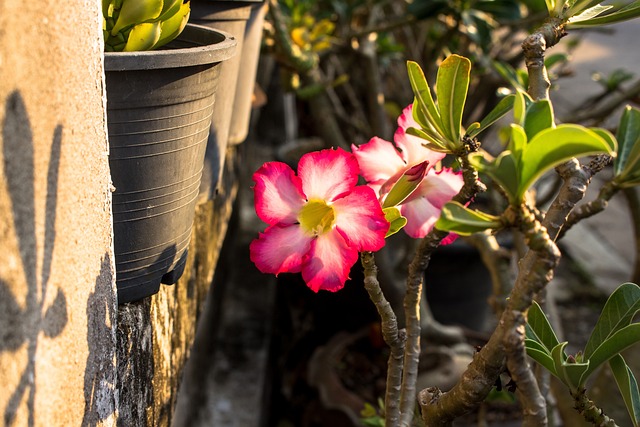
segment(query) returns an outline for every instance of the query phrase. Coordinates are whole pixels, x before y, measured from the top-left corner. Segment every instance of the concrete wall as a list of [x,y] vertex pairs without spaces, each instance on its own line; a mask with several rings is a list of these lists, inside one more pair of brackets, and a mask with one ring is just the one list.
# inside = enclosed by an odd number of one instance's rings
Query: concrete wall
[[83,425],[111,425],[115,423],[117,403],[115,380],[115,318],[116,312],[111,223],[111,200],[104,113],[100,1],[94,0],[61,2],[52,0],[29,2],[18,0],[0,0],[0,385],[0,425],[16,426]]

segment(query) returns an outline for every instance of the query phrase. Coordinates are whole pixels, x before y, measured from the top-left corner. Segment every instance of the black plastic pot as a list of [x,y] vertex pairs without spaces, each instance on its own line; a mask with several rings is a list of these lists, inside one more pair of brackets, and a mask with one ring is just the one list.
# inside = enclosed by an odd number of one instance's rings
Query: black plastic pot
[[114,238],[118,303],[135,301],[158,292],[161,283],[174,284],[183,273],[203,167],[204,155],[211,122],[221,63],[234,55],[236,42],[230,35],[207,28],[189,24],[180,36],[162,50],[154,51],[118,53],[105,53],[105,60],[110,169],[115,191],[113,195]]
[[[248,21],[250,21],[253,7],[261,6],[261,2],[228,0],[192,0],[190,22],[223,31],[233,35],[237,42],[238,55],[223,64],[220,74],[220,83],[217,95],[219,101],[216,106],[211,128],[206,154],[205,168],[201,188],[201,198],[204,200],[212,198],[221,176],[226,150],[229,143],[230,134],[236,135],[238,132],[230,128],[234,116],[238,113],[237,108],[238,103],[236,96],[238,85],[247,86],[246,76],[241,81],[238,77],[246,74],[244,70],[246,60],[244,51],[245,35]],[[256,49],[253,47],[255,56],[259,55],[259,41]],[[251,92],[253,92],[254,71],[251,77]],[[249,67],[257,67],[257,58],[255,63],[248,63]]]

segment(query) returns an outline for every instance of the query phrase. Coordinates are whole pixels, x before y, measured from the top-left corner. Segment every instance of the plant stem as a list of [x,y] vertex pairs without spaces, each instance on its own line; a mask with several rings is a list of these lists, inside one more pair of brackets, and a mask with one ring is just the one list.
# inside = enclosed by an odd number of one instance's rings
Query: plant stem
[[586,395],[586,391],[583,387],[575,393],[571,393],[575,403],[575,409],[583,416],[586,421],[591,422],[594,426],[601,427],[618,427],[614,420],[605,415],[602,410],[595,405]]
[[549,18],[540,28],[525,39],[522,45],[525,61],[529,76],[529,85],[528,92],[534,100],[549,99],[549,89],[551,85],[544,63],[544,56],[547,49],[553,46],[566,34],[564,30],[562,21],[556,18]]
[[[407,281],[407,288],[404,303],[407,334],[407,341],[405,348],[401,402],[401,426],[407,426],[411,425],[415,408],[416,388],[420,350],[420,337],[421,333],[420,316],[420,302],[422,294],[422,288],[424,273],[429,264],[433,252],[449,233],[434,229],[422,240],[409,267],[409,273]],[[466,154],[460,153],[459,159],[462,165],[464,185],[453,200],[464,204],[471,200],[478,192],[486,190],[484,186],[478,179],[477,173],[468,162]],[[477,141],[468,139],[465,143],[464,151],[470,152],[478,149]]]
[[[449,391],[445,393],[433,388],[423,390],[419,396],[423,420],[428,427],[450,427],[454,419],[472,410],[485,399],[505,365],[505,352],[503,340],[507,333],[507,325],[505,314],[514,310],[523,312],[530,306],[533,296],[543,289],[551,278],[555,260],[549,260],[543,251],[529,250],[520,262],[519,272],[502,318],[488,342],[476,355],[459,382]],[[590,177],[580,166],[576,159],[557,168],[564,181],[560,190],[542,222],[551,240],[555,239],[566,217],[576,204],[584,197]]]
[[[596,199],[575,208],[566,219],[557,239],[561,239],[568,230],[574,225],[580,221],[596,214],[604,210],[608,205],[609,200],[619,191],[619,187],[611,180],[603,185]],[[589,183],[592,177],[610,163],[611,157],[607,155],[600,155],[595,158],[588,164],[582,167],[583,172],[587,180],[585,186]]]
[[385,400],[385,427],[395,427],[399,424],[400,410],[399,403],[402,378],[402,364],[406,334],[404,330],[398,330],[398,324],[396,316],[391,306],[383,294],[377,278],[377,268],[373,253],[364,251],[361,255],[361,263],[364,269],[364,285],[380,316],[381,320],[383,338],[390,348],[388,364]]

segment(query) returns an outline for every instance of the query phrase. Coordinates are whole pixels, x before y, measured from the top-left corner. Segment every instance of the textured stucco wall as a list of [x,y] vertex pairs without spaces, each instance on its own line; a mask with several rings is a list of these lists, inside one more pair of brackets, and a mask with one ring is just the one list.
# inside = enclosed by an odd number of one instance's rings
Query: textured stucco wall
[[100,6],[99,0],[42,1],[0,0],[0,385],[0,425],[75,425],[110,425],[114,423],[117,398],[115,383],[115,296],[112,247],[109,178],[102,87],[103,83]]

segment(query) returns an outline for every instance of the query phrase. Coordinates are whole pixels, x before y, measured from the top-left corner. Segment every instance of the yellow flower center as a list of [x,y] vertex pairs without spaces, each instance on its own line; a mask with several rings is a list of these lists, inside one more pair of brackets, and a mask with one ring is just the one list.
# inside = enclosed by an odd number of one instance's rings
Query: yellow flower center
[[322,234],[330,230],[333,226],[335,222],[335,212],[333,207],[329,206],[324,200],[312,199],[307,202],[302,208],[298,217],[298,220],[303,230],[315,236]]

